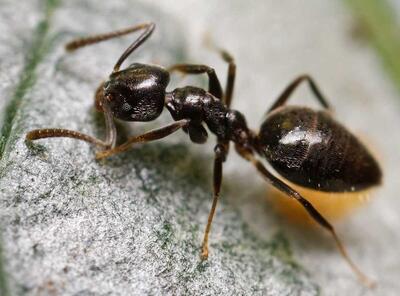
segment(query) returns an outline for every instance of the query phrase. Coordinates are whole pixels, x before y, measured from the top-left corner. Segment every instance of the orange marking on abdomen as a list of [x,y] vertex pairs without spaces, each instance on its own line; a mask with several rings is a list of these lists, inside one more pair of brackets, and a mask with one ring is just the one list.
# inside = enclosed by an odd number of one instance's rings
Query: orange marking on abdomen
[[[369,201],[373,188],[371,189],[355,192],[336,193],[319,191],[299,186],[285,180],[283,181],[301,194],[305,198],[328,220],[334,220],[342,218],[350,214],[357,208]],[[267,197],[271,202],[277,211],[287,217],[290,222],[299,223],[309,225],[317,225],[315,222],[298,202],[285,194],[272,187],[268,191]]]

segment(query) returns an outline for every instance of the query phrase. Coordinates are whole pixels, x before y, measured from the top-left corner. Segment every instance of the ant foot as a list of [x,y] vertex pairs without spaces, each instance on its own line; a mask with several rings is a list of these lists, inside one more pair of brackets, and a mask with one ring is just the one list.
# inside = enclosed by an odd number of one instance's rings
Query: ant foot
[[206,246],[202,248],[202,251],[200,257],[202,261],[203,259],[203,261],[208,259],[208,247]]

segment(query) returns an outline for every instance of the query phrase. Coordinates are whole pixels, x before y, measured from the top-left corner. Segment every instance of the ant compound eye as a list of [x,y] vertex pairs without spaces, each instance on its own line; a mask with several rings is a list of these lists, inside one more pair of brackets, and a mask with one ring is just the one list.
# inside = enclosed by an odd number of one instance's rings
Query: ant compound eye
[[130,116],[134,111],[137,104],[137,100],[132,99],[132,95],[130,95],[130,90],[125,86],[120,84],[106,83],[105,86],[105,97],[113,113],[114,117],[124,120],[130,120]]

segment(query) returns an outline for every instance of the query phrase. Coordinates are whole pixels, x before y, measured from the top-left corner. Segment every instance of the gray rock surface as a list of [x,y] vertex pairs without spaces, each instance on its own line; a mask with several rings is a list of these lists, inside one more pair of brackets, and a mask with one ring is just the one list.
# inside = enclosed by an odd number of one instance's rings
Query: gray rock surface
[[[147,1],[147,6],[134,2],[114,1],[100,5],[95,1],[47,2],[48,15],[44,3],[29,2],[13,18],[24,21],[24,15],[31,15],[27,22],[17,21],[10,29],[26,36],[26,44],[18,33],[1,36],[10,47],[0,47],[1,56],[12,51],[13,71],[1,74],[1,96],[15,98],[27,68],[27,49],[33,47],[37,54],[32,75],[37,78],[27,85],[21,96],[0,164],[0,222],[2,229],[3,269],[10,294],[45,295],[49,294],[78,295],[206,294],[309,295],[398,295],[400,270],[399,201],[397,197],[400,135],[395,129],[400,125],[398,98],[372,50],[351,39],[352,18],[340,3],[316,0],[267,2],[220,1],[204,3],[187,1]],[[202,264],[197,256],[211,200],[212,140],[208,145],[193,146],[181,132],[164,141],[141,146],[103,163],[93,162],[94,150],[84,143],[66,139],[43,140],[29,148],[24,143],[23,136],[29,129],[41,127],[63,127],[100,135],[104,131],[101,118],[92,110],[93,91],[109,71],[128,42],[126,38],[67,55],[61,46],[70,38],[92,32],[100,32],[149,19],[156,21],[159,27],[151,40],[131,60],[156,62],[165,66],[181,60],[214,65],[224,82],[226,66],[215,54],[206,50],[203,44],[204,33],[209,33],[218,43],[231,51],[238,61],[238,77],[233,106],[247,115],[250,126],[257,127],[266,109],[290,80],[306,71],[314,76],[334,105],[338,119],[372,143],[384,168],[385,182],[369,206],[336,225],[352,256],[368,274],[378,280],[378,289],[371,291],[361,286],[338,254],[330,237],[318,229],[303,229],[289,224],[271,209],[271,202],[266,199],[267,187],[250,166],[232,154],[227,161],[222,199],[212,229],[210,259]],[[146,124],[120,125],[122,137],[129,133],[137,133],[171,121],[166,113],[159,121]],[[296,102],[316,106],[305,87],[296,94]],[[26,33],[29,21],[45,33],[33,36]],[[199,81],[175,79],[180,84]]]

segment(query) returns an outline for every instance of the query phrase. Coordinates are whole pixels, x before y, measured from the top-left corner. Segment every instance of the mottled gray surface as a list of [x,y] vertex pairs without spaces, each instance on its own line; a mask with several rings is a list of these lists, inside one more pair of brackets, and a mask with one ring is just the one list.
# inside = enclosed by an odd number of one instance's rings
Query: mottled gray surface
[[[241,1],[200,2],[192,1],[147,1],[154,7],[149,10],[132,2],[115,1],[98,7],[91,1],[77,9],[79,1],[69,1],[56,9],[51,24],[47,42],[55,41],[36,69],[39,79],[25,95],[17,115],[5,156],[2,160],[0,177],[1,219],[5,267],[12,292],[33,294],[63,292],[67,295],[108,294],[222,294],[314,295],[321,291],[323,295],[396,295],[399,289],[400,263],[398,252],[400,248],[398,178],[400,135],[396,130],[400,123],[398,98],[373,51],[351,37],[353,20],[343,6],[332,1],[254,1],[251,6]],[[29,129],[43,126],[66,127],[100,135],[103,131],[101,122],[91,109],[93,90],[109,71],[127,41],[120,40],[66,55],[61,45],[72,36],[115,28],[149,19],[158,22],[158,29],[151,42],[141,50],[140,61],[152,61],[167,65],[179,60],[186,44],[188,55],[185,60],[215,65],[224,81],[226,66],[202,45],[207,32],[221,45],[230,50],[238,61],[238,77],[233,106],[245,113],[251,126],[257,127],[266,109],[288,82],[300,73],[307,72],[314,75],[335,108],[338,119],[366,139],[377,153],[385,171],[385,182],[369,206],[336,225],[352,256],[379,284],[376,290],[368,291],[359,283],[338,254],[329,236],[317,229],[300,229],[288,224],[271,209],[271,204],[265,200],[267,187],[248,164],[231,154],[227,162],[222,202],[218,209],[211,237],[211,257],[207,263],[199,263],[198,252],[211,198],[212,140],[208,145],[194,146],[180,133],[163,142],[146,145],[102,163],[93,162],[93,150],[85,144],[70,140],[44,140],[28,150],[21,137]],[[303,87],[296,95],[296,102],[316,106],[307,89]],[[166,114],[157,123],[133,124],[136,132],[168,122],[170,117]]]
[[36,26],[43,15],[38,1],[30,1],[28,5],[25,3],[8,0],[2,0],[0,3],[1,7],[0,14],[0,57],[1,55],[0,64],[0,129],[3,124],[5,112],[3,111],[12,96],[15,89],[21,77],[23,68],[28,54],[27,50],[32,41],[33,36],[32,32],[32,28]]

